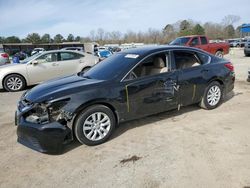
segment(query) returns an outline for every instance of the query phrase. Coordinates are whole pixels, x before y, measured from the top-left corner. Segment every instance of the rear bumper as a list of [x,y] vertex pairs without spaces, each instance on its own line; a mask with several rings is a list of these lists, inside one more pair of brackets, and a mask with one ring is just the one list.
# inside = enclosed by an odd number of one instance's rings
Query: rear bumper
[[235,73],[233,72],[228,73],[231,74],[225,79],[224,86],[225,86],[224,91],[224,95],[225,95],[230,92],[234,89],[235,77]]
[[67,137],[71,132],[71,131],[68,127],[63,125],[58,122],[54,122],[46,124],[37,124],[28,122],[21,116],[20,116],[18,110],[16,113],[15,120],[17,127],[17,137],[18,137],[17,141],[22,144],[30,148],[40,152],[47,153],[58,153],[62,151],[62,149]]
[[248,70],[248,76],[247,81],[250,82],[250,70]]

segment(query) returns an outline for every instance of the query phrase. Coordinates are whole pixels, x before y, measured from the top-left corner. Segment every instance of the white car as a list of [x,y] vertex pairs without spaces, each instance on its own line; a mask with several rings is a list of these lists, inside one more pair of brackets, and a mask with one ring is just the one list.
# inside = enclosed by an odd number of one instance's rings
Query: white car
[[44,52],[46,50],[43,48],[34,48],[32,52],[31,51],[31,56],[32,56],[38,53]]
[[96,56],[82,52],[65,50],[55,50],[51,51],[48,51],[34,55],[24,60],[19,64],[13,64],[2,66],[0,68],[0,89],[4,89],[11,92],[15,91],[19,91],[30,85],[34,85],[53,78],[74,74],[82,71],[86,71],[96,64],[100,60]]

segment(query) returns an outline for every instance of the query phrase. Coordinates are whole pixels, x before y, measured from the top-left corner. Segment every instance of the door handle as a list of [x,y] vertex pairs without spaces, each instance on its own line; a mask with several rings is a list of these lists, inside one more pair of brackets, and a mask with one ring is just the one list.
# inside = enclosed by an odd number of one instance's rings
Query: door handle
[[205,73],[209,71],[210,70],[206,69],[204,69],[200,72]]
[[56,63],[52,63],[52,66],[58,66],[60,64]]

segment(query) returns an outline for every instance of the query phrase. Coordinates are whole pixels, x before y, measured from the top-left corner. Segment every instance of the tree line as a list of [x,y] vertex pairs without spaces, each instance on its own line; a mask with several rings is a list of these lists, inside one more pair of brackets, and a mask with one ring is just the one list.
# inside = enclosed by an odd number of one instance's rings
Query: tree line
[[109,43],[114,43],[118,44],[135,42],[136,43],[144,43],[149,44],[151,43],[164,44],[168,43],[177,37],[181,36],[190,35],[207,35],[211,39],[226,39],[242,37],[240,31],[241,25],[235,28],[234,25],[240,21],[240,17],[235,15],[229,15],[224,17],[221,23],[207,22],[203,24],[192,20],[181,20],[171,24],[167,24],[162,30],[150,28],[144,32],[138,31],[140,32],[128,31],[125,33],[121,33],[120,31],[116,31],[108,32],[101,28],[96,30],[92,30],[87,37],[74,36],[73,34],[69,34],[65,39],[60,33],[52,37],[48,33],[41,36],[37,33],[28,34],[26,38],[21,39],[16,36],[4,37],[0,37],[0,43],[23,43],[27,42],[35,44],[42,43],[51,43],[72,42],[76,41],[85,42],[89,42],[93,41],[97,42],[102,45]]

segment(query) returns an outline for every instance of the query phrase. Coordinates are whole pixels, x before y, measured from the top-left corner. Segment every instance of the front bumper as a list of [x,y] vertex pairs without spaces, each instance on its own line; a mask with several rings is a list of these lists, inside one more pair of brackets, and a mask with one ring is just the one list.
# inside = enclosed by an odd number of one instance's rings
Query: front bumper
[[71,135],[71,131],[67,126],[63,125],[58,122],[53,122],[46,124],[39,124],[27,122],[19,111],[16,111],[15,120],[15,122],[17,126],[17,137],[18,137],[17,141],[22,144],[30,148],[40,152],[47,153],[60,153],[62,150],[63,146],[69,139],[69,135]]

